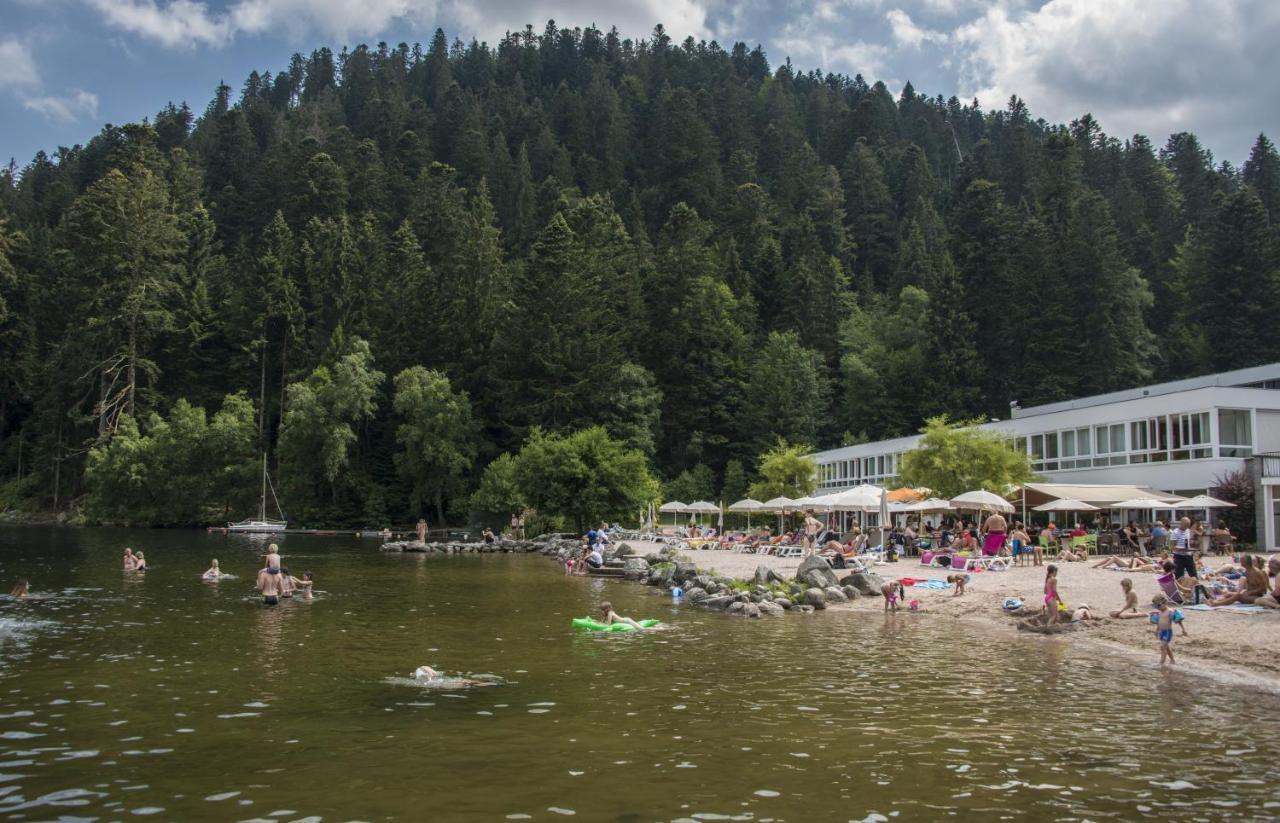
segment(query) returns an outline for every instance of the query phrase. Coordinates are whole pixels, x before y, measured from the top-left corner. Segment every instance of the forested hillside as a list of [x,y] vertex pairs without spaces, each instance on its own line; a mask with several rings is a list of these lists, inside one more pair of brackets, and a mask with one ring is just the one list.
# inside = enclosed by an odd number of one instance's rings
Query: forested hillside
[[[312,524],[404,522],[437,503],[461,520],[481,468],[501,452],[516,450],[534,428],[568,432],[597,424],[649,456],[657,473],[691,494],[740,493],[760,452],[780,438],[821,447],[915,431],[930,414],[1003,416],[1014,398],[1025,405],[1280,359],[1280,155],[1262,135],[1242,168],[1217,163],[1193,135],[1109,137],[1087,113],[1066,126],[1038,121],[1020,100],[967,102],[769,63],[759,48],[673,41],[658,27],[647,40],[553,25],[510,35],[495,47],[448,42],[316,51],[275,72],[252,72],[238,90],[220,85],[202,113],[168,104],[147,123],[107,127],[91,141],[0,175],[0,504],[63,508],[99,493],[91,483],[130,477],[133,497],[98,501],[119,519],[191,523],[257,509],[255,454],[267,450],[286,505]],[[150,437],[146,460],[129,454]]]

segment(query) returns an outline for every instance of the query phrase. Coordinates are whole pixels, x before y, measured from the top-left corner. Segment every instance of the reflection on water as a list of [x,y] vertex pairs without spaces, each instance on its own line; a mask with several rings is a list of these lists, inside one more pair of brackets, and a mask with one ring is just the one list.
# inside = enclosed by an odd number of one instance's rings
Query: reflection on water
[[[288,537],[280,542],[289,565],[314,571],[327,595],[263,608],[251,589],[263,546],[240,537],[197,533],[0,529],[0,581],[26,576],[45,597],[0,604],[0,814],[29,819],[113,819],[140,814],[169,819],[553,819],[571,812],[586,820],[863,820],[1001,817],[1069,819],[1272,819],[1280,815],[1271,775],[1280,747],[1267,722],[1280,707],[1276,696],[1221,685],[1056,639],[1037,637],[994,643],[955,622],[926,615],[865,613],[748,621],[683,609],[640,586],[564,577],[557,565],[537,558],[390,556],[366,539]],[[663,619],[667,632],[615,634],[577,633],[569,624],[607,597],[624,615]],[[425,663],[449,673],[486,672],[504,680],[503,688],[426,688],[404,676]],[[143,549],[154,568],[142,580],[118,570],[122,545]],[[214,556],[238,579],[205,586],[197,576]]]

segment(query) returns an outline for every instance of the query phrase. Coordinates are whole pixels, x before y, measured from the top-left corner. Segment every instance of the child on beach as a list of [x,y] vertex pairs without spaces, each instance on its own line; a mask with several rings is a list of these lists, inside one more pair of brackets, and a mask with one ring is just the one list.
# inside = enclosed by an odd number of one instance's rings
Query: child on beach
[[1137,608],[1138,600],[1137,595],[1133,588],[1132,578],[1123,578],[1120,583],[1125,599],[1124,605],[1120,610],[1110,612],[1111,618],[1122,619],[1140,618],[1145,615]]
[[621,616],[614,612],[610,602],[606,601],[601,603],[600,607],[603,617],[601,622],[606,625],[610,625],[614,623],[624,623],[636,629],[644,628],[637,622],[630,618]]
[[1176,664],[1170,645],[1173,638],[1173,613],[1168,607],[1168,598],[1162,594],[1158,594],[1155,599],[1155,604],[1158,609],[1156,627],[1156,636],[1159,641],[1161,654],[1160,664],[1164,665],[1167,658],[1169,664]]
[[1062,602],[1057,585],[1057,575],[1058,569],[1055,564],[1048,564],[1046,571],[1046,576],[1044,586],[1044,602],[1047,613],[1047,622],[1055,625],[1058,621],[1059,608]]
[[905,600],[905,591],[903,585],[900,581],[886,582],[882,587],[882,594],[885,599],[885,612],[891,611],[897,613],[899,600]]
[[960,574],[950,575],[946,578],[947,582],[955,585],[956,589],[952,596],[962,596],[965,592],[965,587],[968,579],[968,575]]

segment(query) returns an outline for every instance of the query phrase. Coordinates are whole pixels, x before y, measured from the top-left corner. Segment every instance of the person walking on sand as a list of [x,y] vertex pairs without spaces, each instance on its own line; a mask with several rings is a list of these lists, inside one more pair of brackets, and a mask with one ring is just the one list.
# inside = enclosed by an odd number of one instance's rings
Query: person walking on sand
[[1175,567],[1175,577],[1181,577],[1185,575],[1196,576],[1196,571],[1194,555],[1194,534],[1191,528],[1190,518],[1184,517],[1179,521],[1179,526],[1172,531],[1170,538],[1173,545],[1173,559]]
[[806,557],[810,556],[815,552],[816,546],[816,540],[822,524],[813,515],[813,510],[807,510],[804,522],[804,553]]
[[427,530],[427,522],[422,517],[417,522],[416,527],[417,541],[424,544]]
[[1173,612],[1169,609],[1168,598],[1163,594],[1158,594],[1154,601],[1157,609],[1156,636],[1160,644],[1161,657],[1160,665],[1165,665],[1166,659],[1170,665],[1175,664],[1174,656],[1171,649],[1171,643],[1173,639],[1173,627],[1174,617]]
[[1044,602],[1047,613],[1046,622],[1051,625],[1058,623],[1058,615],[1062,601],[1058,590],[1057,579],[1058,567],[1054,564],[1049,564],[1046,569],[1046,576],[1044,586]]

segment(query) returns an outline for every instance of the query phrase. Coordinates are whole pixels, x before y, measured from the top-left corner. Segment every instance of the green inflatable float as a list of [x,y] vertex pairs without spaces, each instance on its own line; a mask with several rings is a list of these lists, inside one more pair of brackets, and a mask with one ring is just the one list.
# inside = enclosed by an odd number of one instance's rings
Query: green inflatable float
[[[592,631],[611,632],[626,632],[636,630],[631,625],[624,623],[603,624],[590,618],[576,618],[571,621],[574,627]],[[658,625],[660,621],[656,619],[647,619],[636,621],[644,628],[650,628]]]

